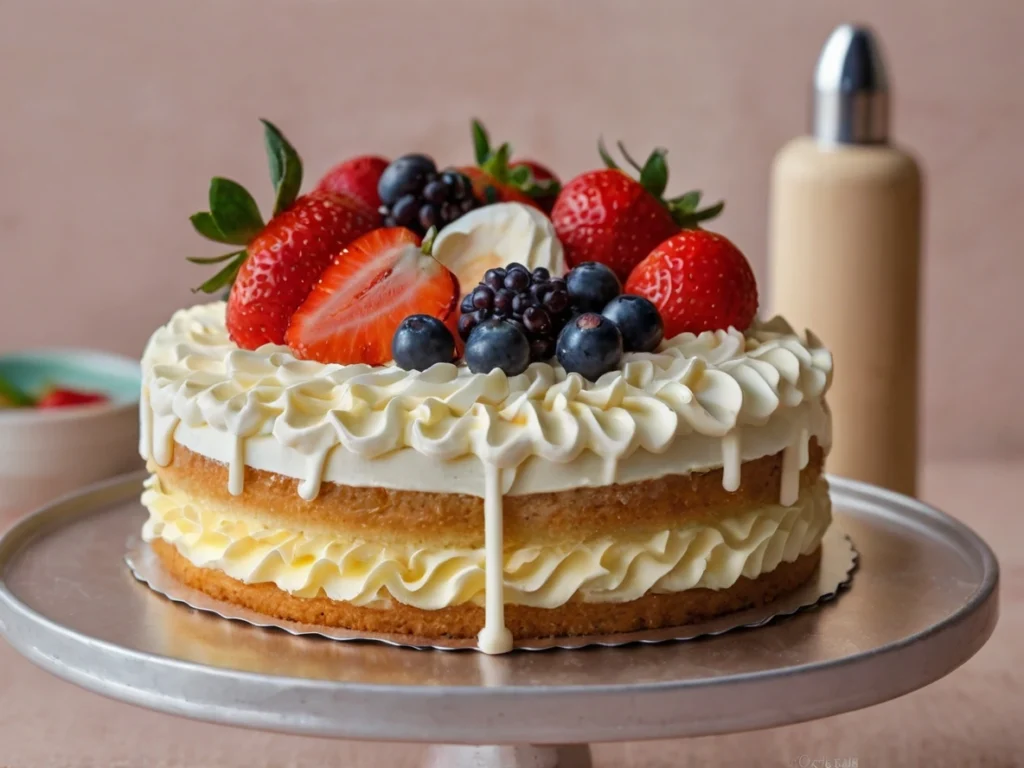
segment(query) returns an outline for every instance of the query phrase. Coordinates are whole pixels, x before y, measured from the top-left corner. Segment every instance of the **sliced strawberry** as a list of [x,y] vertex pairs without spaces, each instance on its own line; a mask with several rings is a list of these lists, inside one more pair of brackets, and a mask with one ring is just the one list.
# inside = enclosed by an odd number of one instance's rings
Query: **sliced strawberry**
[[419,236],[406,228],[395,227],[375,230],[353,241],[336,256],[306,300],[295,313],[286,334],[287,343],[299,357],[328,363],[380,365],[391,360],[391,342],[398,325],[411,314],[427,314],[446,322],[455,314],[460,294],[457,277],[421,249]]
[[381,156],[366,155],[349,159],[333,167],[321,178],[316,187],[316,191],[329,191],[353,197],[365,203],[375,213],[381,204],[377,188],[381,175],[390,162]]
[[55,388],[43,395],[36,404],[36,408],[45,409],[98,404],[108,402],[109,398],[104,394],[67,389]]

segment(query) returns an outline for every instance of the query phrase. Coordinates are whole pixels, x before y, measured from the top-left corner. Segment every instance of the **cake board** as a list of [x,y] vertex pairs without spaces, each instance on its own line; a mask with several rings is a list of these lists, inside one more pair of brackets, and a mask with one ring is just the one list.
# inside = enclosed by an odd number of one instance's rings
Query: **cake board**
[[123,561],[125,541],[140,528],[145,513],[139,502],[142,473],[88,488],[28,516],[0,539],[0,631],[17,650],[49,672],[98,693],[151,709],[210,722],[304,735],[454,745],[432,747],[426,759],[430,768],[586,768],[590,763],[588,743],[690,737],[774,727],[837,714],[895,698],[943,677],[972,656],[991,635],[998,616],[998,565],[989,547],[964,525],[918,501],[853,481],[831,478],[837,520],[855,541],[861,557],[853,588],[834,601],[763,627],[696,641],[567,651],[517,652],[503,656],[407,649],[362,642],[338,642],[252,627],[184,608],[153,593],[133,578]]

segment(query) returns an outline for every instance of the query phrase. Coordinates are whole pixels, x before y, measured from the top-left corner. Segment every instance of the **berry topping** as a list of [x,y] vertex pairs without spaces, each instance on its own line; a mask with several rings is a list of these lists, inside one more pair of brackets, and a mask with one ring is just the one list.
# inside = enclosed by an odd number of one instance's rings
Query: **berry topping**
[[73,406],[94,405],[108,402],[109,398],[105,394],[91,392],[87,392],[69,389],[55,388],[44,394],[34,405],[38,408],[43,409],[60,408]]
[[572,319],[564,328],[558,338],[557,345],[557,360],[567,372],[574,372],[591,381],[595,381],[603,374],[614,369],[620,364],[623,353],[623,340],[619,329],[615,323],[599,314],[587,312]]
[[320,275],[340,248],[377,225],[377,215],[353,198],[322,190],[298,198],[303,166],[296,152],[274,125],[263,120],[271,174],[276,191],[273,218],[265,225],[253,197],[242,187],[229,179],[213,178],[209,193],[210,210],[191,216],[193,227],[203,236],[220,243],[242,246],[242,250],[211,258],[189,258],[194,264],[228,263],[196,290],[215,294],[231,284],[226,313],[226,323],[231,339],[242,348],[255,349],[267,343],[283,344],[290,317],[309,294]]
[[467,339],[464,357],[469,369],[475,373],[487,373],[497,368],[502,370],[510,377],[524,372],[530,363],[531,347],[527,337],[516,324],[492,317],[479,323],[474,326]]
[[565,281],[560,278],[551,278],[548,269],[540,268],[532,273],[521,263],[511,263],[507,267],[489,269],[480,284],[460,304],[462,315],[457,326],[460,334],[466,341],[476,326],[493,317],[511,322],[526,335],[532,361],[546,360],[554,354],[555,341],[570,316],[570,300]]
[[365,204],[372,211],[377,211],[381,203],[377,188],[380,179],[389,161],[379,156],[368,155],[349,159],[337,165],[327,172],[317,184],[315,191],[333,192],[354,198]]
[[601,314],[618,326],[623,338],[623,347],[625,352],[653,352],[662,341],[664,334],[663,322],[656,307],[647,299],[640,296],[625,294],[612,299],[604,308]]
[[585,262],[570,270],[565,280],[569,297],[574,308],[581,312],[595,312],[600,313],[607,304],[621,293],[622,287],[619,278],[609,267],[597,262]]
[[722,202],[703,210],[697,210],[701,195],[697,190],[669,200],[662,199],[669,178],[664,149],[655,149],[642,167],[633,160],[620,142],[619,147],[626,159],[639,172],[639,181],[635,180],[619,169],[600,142],[599,151],[608,168],[584,173],[567,183],[558,197],[550,215],[565,250],[566,260],[571,267],[587,261],[601,262],[612,268],[623,282],[631,271],[652,249],[682,228],[694,226],[717,215],[723,208]]
[[391,360],[392,338],[402,321],[411,315],[425,314],[446,322],[457,308],[460,292],[456,277],[421,249],[417,235],[404,227],[375,230],[357,239],[337,255],[307,299],[294,314],[286,334],[287,343],[299,357],[327,363],[364,363],[377,366]]
[[684,230],[658,246],[636,267],[626,284],[626,292],[648,298],[658,309],[664,322],[666,337],[670,338],[684,332],[698,333],[709,330],[725,329],[730,326],[742,331],[750,325],[757,313],[758,297],[755,277],[744,255],[726,237],[704,230]]
[[440,320],[430,315],[418,314],[403,319],[392,339],[392,356],[396,364],[403,369],[423,371],[437,363],[451,363],[455,355],[455,341],[450,329]]
[[412,154],[400,157],[387,166],[380,178],[378,189],[381,202],[380,212],[384,217],[384,226],[402,226],[423,234],[432,227],[444,227],[478,206],[470,181],[463,174],[449,170],[439,172],[433,160],[425,155]]
[[471,179],[477,194],[486,204],[498,202],[519,202],[535,206],[549,214],[560,189],[560,183],[554,173],[544,166],[532,160],[509,160],[513,149],[508,143],[504,143],[496,149],[492,149],[488,134],[480,121],[474,119],[471,124],[476,165],[460,169]]

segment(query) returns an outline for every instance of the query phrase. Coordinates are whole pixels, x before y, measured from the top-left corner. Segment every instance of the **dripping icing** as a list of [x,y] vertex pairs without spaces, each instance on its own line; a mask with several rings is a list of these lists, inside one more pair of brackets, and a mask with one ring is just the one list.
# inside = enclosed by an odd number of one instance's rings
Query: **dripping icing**
[[489,462],[484,462],[485,482],[484,507],[485,569],[485,624],[478,636],[478,648],[486,654],[498,654],[510,651],[513,645],[512,635],[504,623],[504,569],[502,473],[500,468]]
[[734,492],[739,489],[741,478],[741,444],[738,432],[734,432],[722,437],[723,485],[725,491]]
[[240,495],[243,491],[245,462],[244,438],[240,436],[235,436],[234,441],[234,446],[232,458],[229,464],[228,479],[228,489],[230,494],[234,496]]

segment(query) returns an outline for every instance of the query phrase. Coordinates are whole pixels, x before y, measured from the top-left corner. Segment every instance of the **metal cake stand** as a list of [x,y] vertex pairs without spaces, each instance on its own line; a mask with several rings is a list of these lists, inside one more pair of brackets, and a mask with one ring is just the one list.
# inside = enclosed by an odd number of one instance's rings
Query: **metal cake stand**
[[51,673],[98,693],[155,710],[211,722],[298,734],[358,739],[415,741],[446,745],[429,750],[429,767],[584,768],[590,765],[588,742],[676,738],[767,728],[828,716],[889,700],[933,682],[957,668],[984,644],[996,625],[998,566],[990,548],[964,525],[920,502],[852,481],[832,479],[837,518],[862,555],[852,588],[833,602],[762,627],[689,642],[566,651],[521,652],[495,657],[464,651],[419,651],[363,642],[338,642],[265,630],[194,611],[155,595],[133,578],[123,561],[126,539],[138,530],[145,516],[138,502],[142,476],[137,474],[81,491],[26,518],[0,539],[0,630],[17,650]]

